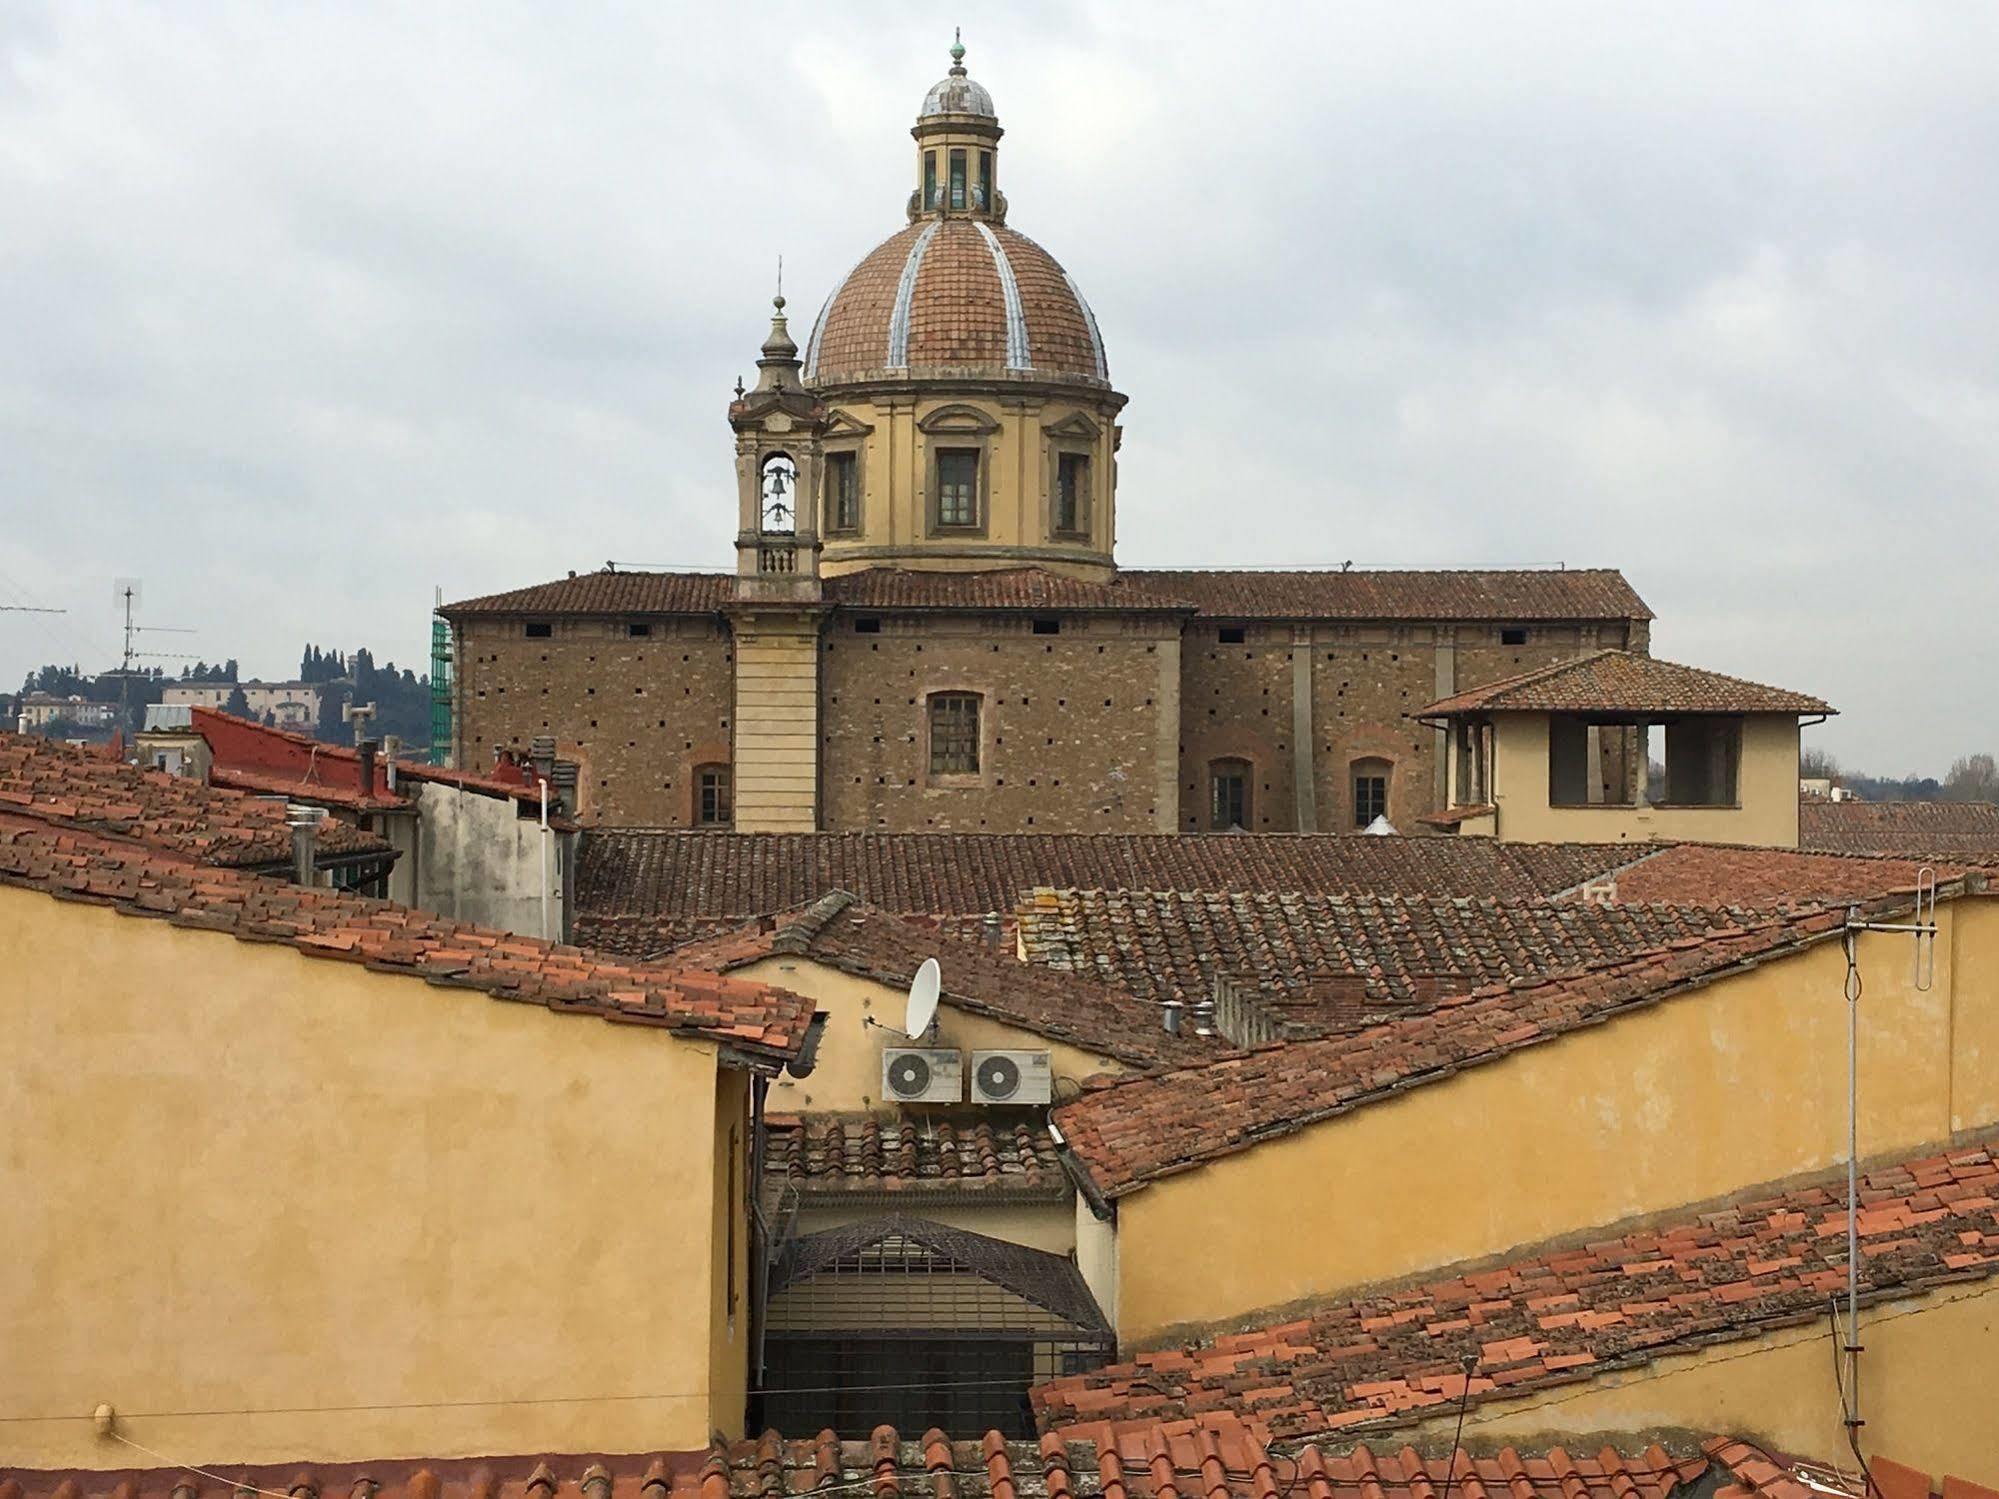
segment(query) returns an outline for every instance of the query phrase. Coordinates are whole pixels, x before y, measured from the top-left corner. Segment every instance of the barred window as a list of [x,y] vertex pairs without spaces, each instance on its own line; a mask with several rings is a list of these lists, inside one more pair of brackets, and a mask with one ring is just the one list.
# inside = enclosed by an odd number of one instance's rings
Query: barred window
[[949,449],[939,451],[936,458],[937,494],[936,523],[941,527],[970,527],[978,524],[978,483],[979,453],[975,450]]
[[729,766],[716,764],[698,767],[696,773],[697,800],[696,819],[698,825],[712,827],[729,826],[732,822],[732,796],[731,771]]
[[980,701],[979,695],[964,693],[941,693],[931,696],[929,704],[930,734],[930,769],[933,774],[973,774],[979,771]]

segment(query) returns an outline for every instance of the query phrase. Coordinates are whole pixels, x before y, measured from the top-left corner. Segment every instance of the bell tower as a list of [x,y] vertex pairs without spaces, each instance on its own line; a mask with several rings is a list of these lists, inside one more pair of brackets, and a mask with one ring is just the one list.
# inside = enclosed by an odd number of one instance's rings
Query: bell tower
[[829,410],[802,382],[798,347],[788,334],[782,293],[775,298],[771,329],[759,353],[757,386],[745,391],[740,382],[727,414],[735,436],[738,495],[737,573],[733,601],[726,607],[734,639],[734,701],[732,724],[734,827],[739,831],[815,831],[818,824],[819,636],[826,609],[820,577],[817,507]]

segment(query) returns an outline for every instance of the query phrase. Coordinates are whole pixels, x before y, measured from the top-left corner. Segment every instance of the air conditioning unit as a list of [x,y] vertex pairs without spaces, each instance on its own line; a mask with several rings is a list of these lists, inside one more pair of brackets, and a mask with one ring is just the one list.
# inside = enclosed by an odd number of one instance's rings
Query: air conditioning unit
[[946,1048],[897,1048],[886,1048],[883,1053],[883,1088],[886,1096],[900,1102],[958,1103],[963,1100],[962,1056],[958,1050]]
[[1014,1105],[1045,1104],[1050,1101],[1052,1078],[1050,1053],[1046,1051],[994,1050],[973,1052],[972,1097],[977,1103]]

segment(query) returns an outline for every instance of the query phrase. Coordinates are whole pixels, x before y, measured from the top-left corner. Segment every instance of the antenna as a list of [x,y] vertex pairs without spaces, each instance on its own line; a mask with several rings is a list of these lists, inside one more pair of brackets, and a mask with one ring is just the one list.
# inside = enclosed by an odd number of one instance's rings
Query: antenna
[[1858,1015],[1863,986],[1858,961],[1858,935],[1863,932],[1912,934],[1915,939],[1911,985],[1916,992],[1928,992],[1934,983],[1935,961],[1937,881],[1934,868],[1925,864],[1918,871],[1914,888],[1912,918],[1906,922],[1864,921],[1858,906],[1848,906],[1843,937],[1846,971],[1843,993],[1848,1007],[1847,1067],[1847,1316],[1841,1353],[1845,1355],[1846,1377],[1839,1385],[1843,1420],[1849,1444],[1859,1457],[1859,1432],[1862,1425],[1858,1358],[1864,1347],[1859,1340],[1859,1277],[1857,1095]]
[[941,970],[937,958],[931,957],[925,959],[916,972],[910,984],[904,1030],[909,1039],[918,1039],[927,1032],[935,1018],[941,985]]

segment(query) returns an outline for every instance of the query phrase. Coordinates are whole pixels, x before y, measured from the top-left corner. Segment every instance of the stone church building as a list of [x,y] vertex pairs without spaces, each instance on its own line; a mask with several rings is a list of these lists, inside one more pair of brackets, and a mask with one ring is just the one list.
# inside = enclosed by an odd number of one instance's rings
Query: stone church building
[[1445,805],[1443,730],[1404,716],[1431,701],[1600,647],[1647,651],[1650,610],[1615,570],[1318,571],[1128,570],[1116,566],[1120,395],[1097,322],[1075,281],[1044,248],[1011,226],[994,104],[953,47],[953,66],[921,103],[905,225],[868,253],[826,300],[800,350],[779,297],[754,384],[731,403],[739,525],[734,573],[591,572],[443,607],[452,636],[452,763],[477,769],[548,738],[578,766],[577,813],[586,824],[751,831],[980,830],[1000,832],[1355,831],[1383,815],[1406,832]]

